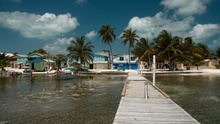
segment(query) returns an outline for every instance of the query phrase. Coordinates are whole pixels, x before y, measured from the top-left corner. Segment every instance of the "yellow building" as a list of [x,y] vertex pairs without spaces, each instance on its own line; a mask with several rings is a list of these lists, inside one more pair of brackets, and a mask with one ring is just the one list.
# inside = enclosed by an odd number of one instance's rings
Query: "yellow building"
[[211,67],[216,67],[214,66],[219,64],[219,61],[214,59],[208,59],[204,60],[206,66]]

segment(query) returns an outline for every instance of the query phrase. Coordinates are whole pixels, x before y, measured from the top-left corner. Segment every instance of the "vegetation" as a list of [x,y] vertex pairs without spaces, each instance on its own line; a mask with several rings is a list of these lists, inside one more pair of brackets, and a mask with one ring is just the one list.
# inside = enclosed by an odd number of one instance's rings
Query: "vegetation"
[[8,58],[5,53],[1,53],[3,54],[0,54],[0,65],[1,71],[5,71],[4,66],[5,68],[8,64]]
[[[171,33],[170,33],[165,30],[164,30],[160,32],[160,33],[154,40],[153,42],[149,43],[147,38],[140,38],[140,40],[132,51],[132,53],[136,55],[134,56],[139,58],[139,61],[143,61],[148,62],[150,67],[152,61],[152,57],[154,53],[157,57],[157,60],[164,61],[168,61],[169,66],[169,70],[174,70],[176,65],[176,63],[184,63],[188,65],[187,69],[190,69],[190,66],[193,65],[198,67],[205,64],[204,59],[215,59],[220,58],[220,48],[217,49],[219,50],[213,51],[209,50],[208,46],[202,43],[197,43],[197,44],[193,41],[192,37],[187,37],[183,39],[183,38],[176,36],[172,37]],[[218,65],[215,67],[217,68],[220,66]]]
[[69,53],[70,54],[66,55],[70,57],[70,61],[75,61],[73,60],[80,61],[80,66],[82,67],[83,62],[84,63],[84,67],[85,67],[85,63],[90,63],[88,62],[93,61],[93,57],[94,57],[92,53],[92,51],[93,53],[92,48],[94,48],[94,46],[90,44],[92,43],[90,42],[85,43],[85,37],[84,36],[78,37],[77,36],[76,41],[72,40],[73,41],[69,41],[73,44],[71,45],[67,48],[67,50]]
[[30,55],[34,53],[42,53],[46,54],[47,53],[44,49],[40,48],[40,49],[32,51],[31,53],[30,51],[28,55]]
[[124,43],[124,47],[127,43],[128,42],[129,42],[129,46],[128,50],[129,56],[129,69],[131,69],[130,64],[130,49],[131,47],[134,48],[134,42],[139,40],[136,39],[140,37],[137,35],[136,34],[136,30],[134,31],[133,32],[131,28],[125,31],[123,31],[123,33],[121,37],[119,37],[125,39],[121,41],[123,42],[120,43]]
[[151,61],[154,53],[153,42],[149,43],[148,40],[148,38],[144,39],[146,38],[142,38],[141,37],[140,42],[137,43],[135,47],[131,52],[135,55],[135,58],[139,58],[138,62],[143,61],[148,62],[148,68],[149,66],[151,71],[151,65],[152,65]]
[[114,38],[115,41],[116,35],[115,37],[114,30],[117,28],[111,28],[111,25],[107,25],[109,24],[105,25],[102,25],[101,29],[97,32],[100,34],[99,38],[102,37],[102,44],[104,41],[104,43],[109,45],[111,54],[112,55],[108,57],[111,58],[110,61],[111,66],[113,67],[112,63],[113,65],[113,54],[112,49],[110,43],[112,43]]

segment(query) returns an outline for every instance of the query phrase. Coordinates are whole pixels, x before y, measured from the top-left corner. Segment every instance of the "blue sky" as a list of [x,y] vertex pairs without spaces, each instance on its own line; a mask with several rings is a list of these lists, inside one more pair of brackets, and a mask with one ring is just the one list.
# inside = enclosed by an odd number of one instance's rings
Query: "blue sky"
[[126,29],[131,28],[137,30],[137,34],[141,37],[148,37],[151,42],[164,28],[173,35],[184,37],[191,36],[196,43],[201,42],[207,44],[211,50],[220,47],[220,18],[219,14],[220,10],[219,6],[220,2],[219,0],[144,0],[0,0],[0,48],[0,52],[16,52],[19,54],[27,54],[32,51],[41,48],[53,54],[59,54],[57,53],[67,54],[66,49],[70,44],[69,40],[74,40],[76,37],[84,35],[87,42],[91,42],[96,47],[92,50],[95,52],[100,52],[105,49],[109,49],[109,46],[101,43],[101,38],[98,39],[99,34],[96,34],[103,24],[109,24],[113,27],[116,28],[115,33],[117,37],[112,46],[114,53],[122,53],[127,52],[129,46],[121,44],[120,34]]

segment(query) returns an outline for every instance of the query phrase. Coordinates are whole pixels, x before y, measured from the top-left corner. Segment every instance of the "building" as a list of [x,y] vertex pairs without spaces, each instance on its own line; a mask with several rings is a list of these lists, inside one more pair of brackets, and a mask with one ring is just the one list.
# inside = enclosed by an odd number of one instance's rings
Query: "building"
[[108,69],[108,56],[104,55],[103,55],[100,53],[95,53],[97,54],[92,54],[94,55],[93,62],[88,64],[87,65],[88,68],[91,69]]
[[[129,69],[129,54],[127,53],[123,53],[125,54],[119,54],[114,56],[113,61],[113,68],[116,69],[120,68],[121,69]],[[130,63],[131,69],[136,70],[139,68],[137,63],[136,63],[138,59],[137,57],[135,60],[134,54],[130,54]]]
[[[38,67],[39,67],[39,70],[35,70],[37,71],[41,71],[50,69],[51,67],[54,68],[55,68],[55,63],[57,56],[49,54],[37,53],[33,53],[33,54],[26,56],[21,56],[17,57],[17,63],[21,66],[19,67],[23,68],[29,65],[30,65],[29,68],[31,70],[37,69],[35,67],[35,63],[37,68]],[[41,64],[38,63],[41,63],[42,68],[38,66]],[[34,61],[34,60],[38,60],[39,61]]]
[[214,59],[205,59],[204,62],[205,62],[205,66],[206,66],[210,68],[217,68],[214,66],[219,64],[219,61]]

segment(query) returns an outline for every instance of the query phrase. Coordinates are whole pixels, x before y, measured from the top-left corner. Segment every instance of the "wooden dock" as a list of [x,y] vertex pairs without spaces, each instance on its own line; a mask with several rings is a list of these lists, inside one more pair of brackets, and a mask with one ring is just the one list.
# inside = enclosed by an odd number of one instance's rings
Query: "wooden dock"
[[[149,81],[140,75],[135,71],[129,71],[129,74],[123,90],[122,97],[113,123],[116,124],[134,124],[139,123],[146,124],[144,123],[151,124],[159,124],[163,123],[170,124],[198,124],[200,123],[196,120],[189,114],[183,109],[169,98],[170,97],[158,88],[153,86]],[[149,98],[146,99],[147,95]],[[148,94],[147,92],[148,89]]]

